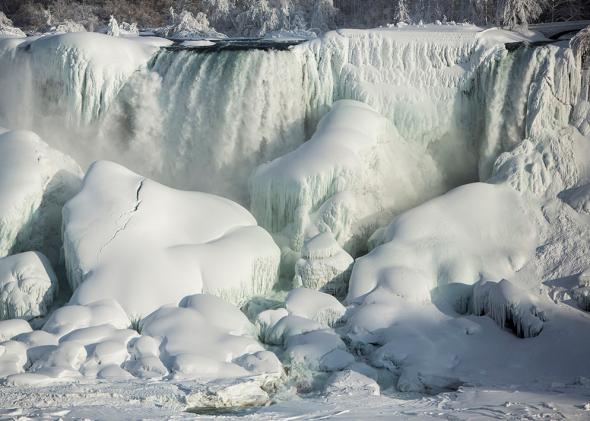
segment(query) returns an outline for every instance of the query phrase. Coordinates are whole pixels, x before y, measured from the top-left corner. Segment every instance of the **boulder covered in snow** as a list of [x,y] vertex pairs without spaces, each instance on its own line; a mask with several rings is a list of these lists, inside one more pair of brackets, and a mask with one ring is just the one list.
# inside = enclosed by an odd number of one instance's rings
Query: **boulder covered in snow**
[[174,378],[188,378],[211,379],[246,377],[256,375],[269,374],[280,376],[283,368],[275,355],[265,350],[254,337],[255,330],[239,309],[221,301],[216,297],[208,295],[196,295],[183,300],[180,307],[166,306],[157,310],[141,321],[141,333],[156,338],[162,343],[157,350],[148,343],[142,346],[146,351],[141,351],[136,343],[135,348],[137,353],[136,358],[154,357],[157,352],[161,361]]
[[457,188],[446,194],[423,204],[397,217],[382,234],[381,245],[355,263],[351,277],[347,299],[350,303],[378,290],[416,301],[430,302],[430,291],[437,286],[452,283],[474,284],[481,279],[499,279],[508,278],[521,268],[534,254],[536,242],[536,229],[521,196],[508,186],[475,183]]
[[40,316],[45,315],[51,305],[58,290],[58,281],[49,261],[44,255],[36,252],[27,252],[0,259],[0,319],[7,319],[18,318],[29,319]]
[[102,161],[92,165],[85,178],[81,192],[64,207],[64,249],[69,282],[74,292],[71,303],[86,304],[97,300],[109,298],[116,299],[131,317],[146,315],[165,304],[178,302],[185,296],[203,292],[219,296],[234,304],[242,304],[251,297],[268,293],[277,281],[280,252],[268,233],[257,225],[256,221],[248,211],[230,200],[204,193],[175,190],[138,175],[123,167],[110,162]]
[[79,166],[69,157],[51,148],[34,133],[26,131],[0,131],[0,257],[16,252],[34,250],[40,251],[48,257],[53,264],[58,264],[61,242],[61,211],[64,204],[80,190],[82,172]]
[[321,324],[326,327],[331,327],[343,316],[346,310],[344,306],[334,297],[328,294],[313,290],[304,288],[297,288],[289,292],[285,304],[286,309],[291,314],[313,320]]
[[331,396],[376,396],[380,395],[380,387],[375,380],[356,371],[350,370],[345,370],[333,373],[326,383],[325,390],[326,395]]
[[337,243],[332,234],[328,232],[323,232],[305,242],[301,251],[301,258],[296,262],[294,283],[297,287],[301,286],[307,288],[324,291],[337,295],[345,294],[348,280],[354,259]]

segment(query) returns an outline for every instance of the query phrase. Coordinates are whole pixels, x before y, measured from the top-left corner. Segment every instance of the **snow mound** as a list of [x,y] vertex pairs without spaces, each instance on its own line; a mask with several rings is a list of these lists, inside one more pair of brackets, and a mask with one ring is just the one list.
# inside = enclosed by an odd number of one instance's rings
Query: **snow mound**
[[326,327],[332,327],[344,314],[346,309],[337,299],[330,295],[314,290],[303,288],[298,288],[289,292],[285,302],[285,306],[288,312],[296,316],[304,317],[317,322]]
[[[419,147],[410,147],[397,133],[387,120],[366,104],[356,101],[346,100],[334,103],[330,112],[323,117],[313,137],[294,151],[258,168],[253,176],[251,184],[251,209],[262,225],[279,236],[279,242],[296,252],[301,251],[305,240],[323,232],[330,232],[343,248],[353,255],[364,249],[366,239],[372,230],[390,218],[394,209],[405,209],[418,200],[427,187],[431,192],[437,189],[436,169],[432,163],[424,162],[424,156]],[[420,166],[416,165],[418,160],[423,162]]]
[[[268,352],[249,334],[239,334],[228,321],[241,318],[237,308],[225,304],[219,309],[214,309],[219,303],[217,298],[209,296],[192,297],[193,305],[182,307],[166,306],[157,310],[141,321],[142,334],[158,338],[161,342],[159,357],[174,378],[187,378],[214,379],[244,377],[267,374],[279,377],[283,369],[274,354]],[[243,330],[254,333],[254,326],[250,325]],[[228,319],[223,320],[226,310]]]
[[354,259],[345,251],[341,247],[336,241],[331,233],[325,232],[306,240],[301,251],[301,258],[296,262],[295,271],[294,286],[320,290],[339,296],[345,294],[346,289],[352,266]]
[[63,204],[79,191],[82,172],[78,165],[69,157],[51,148],[32,132],[24,131],[0,131],[0,257],[22,251],[37,250],[48,256],[53,265],[58,263],[61,244],[60,232],[61,222],[61,211]]
[[9,320],[4,320],[0,321],[0,342],[4,342],[24,333],[31,332],[32,329],[27,321],[20,319],[13,319]]
[[533,256],[536,243],[535,228],[531,222],[525,203],[518,193],[506,186],[481,183],[474,183],[457,188],[446,194],[417,207],[397,217],[382,234],[381,245],[355,263],[351,277],[347,301],[353,302],[374,291],[379,290],[417,301],[430,302],[430,290],[440,285],[457,282],[472,284],[481,279],[501,279],[508,278],[521,268]]
[[244,208],[229,200],[204,193],[174,190],[138,175],[123,167],[110,162],[102,161],[92,165],[85,178],[82,191],[64,207],[64,251],[69,281],[74,293],[70,303],[83,304],[106,298],[116,299],[131,317],[146,315],[164,304],[177,303],[185,296],[202,292],[220,296],[231,303],[240,305],[253,296],[268,294],[277,281],[280,252],[268,233],[256,225],[256,221]]
[[58,280],[47,258],[38,252],[27,252],[20,254],[0,258],[0,319],[7,319],[20,318],[29,319],[46,314],[53,301],[58,289]]
[[43,330],[53,334],[60,338],[65,335],[73,331],[84,328],[105,325],[110,325],[119,329],[124,329],[132,325],[126,314],[118,303],[113,300],[104,300],[84,305],[67,305],[58,309],[52,313],[44,325]]

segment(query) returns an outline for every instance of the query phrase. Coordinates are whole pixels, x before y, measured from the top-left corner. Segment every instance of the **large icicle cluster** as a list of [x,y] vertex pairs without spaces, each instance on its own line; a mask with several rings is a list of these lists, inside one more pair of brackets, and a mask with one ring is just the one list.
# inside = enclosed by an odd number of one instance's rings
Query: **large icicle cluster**
[[241,305],[250,297],[267,294],[274,286],[278,278],[279,250],[268,233],[258,226],[254,218],[241,206],[227,199],[203,193],[175,190],[140,176],[121,166],[107,161],[101,161],[92,165],[85,178],[82,189],[64,208],[64,251],[69,282],[74,292],[71,303],[85,304],[104,298],[116,298],[131,317],[143,316],[164,304],[176,302],[186,295],[205,292],[220,296],[235,304]]

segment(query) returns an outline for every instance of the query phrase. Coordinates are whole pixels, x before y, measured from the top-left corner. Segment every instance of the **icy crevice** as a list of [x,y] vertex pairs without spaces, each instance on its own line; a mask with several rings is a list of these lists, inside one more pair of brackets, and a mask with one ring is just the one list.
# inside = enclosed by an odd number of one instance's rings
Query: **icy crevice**
[[142,202],[140,198],[140,193],[144,183],[146,179],[142,178],[138,184],[135,193],[135,203],[132,209],[125,213],[120,216],[119,220],[126,218],[125,221],[116,228],[112,235],[99,249],[97,255],[97,261],[99,261],[104,249],[108,247],[117,237],[119,234],[125,230],[138,210]]

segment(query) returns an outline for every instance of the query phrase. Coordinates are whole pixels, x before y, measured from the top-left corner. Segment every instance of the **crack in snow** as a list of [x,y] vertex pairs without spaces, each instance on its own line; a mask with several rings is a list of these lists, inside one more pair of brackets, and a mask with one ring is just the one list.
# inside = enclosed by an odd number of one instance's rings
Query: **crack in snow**
[[108,239],[106,243],[102,245],[98,252],[97,257],[97,261],[102,254],[103,250],[111,244],[116,238],[119,234],[125,230],[131,220],[133,216],[138,210],[142,202],[140,198],[140,193],[144,183],[146,179],[142,178],[138,184],[135,195],[135,204],[132,209],[122,214],[120,218],[127,217],[123,225],[116,229],[112,236]]

